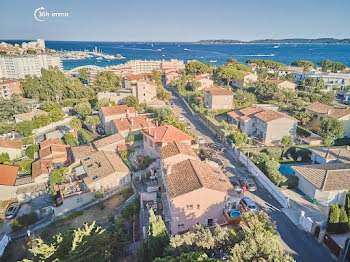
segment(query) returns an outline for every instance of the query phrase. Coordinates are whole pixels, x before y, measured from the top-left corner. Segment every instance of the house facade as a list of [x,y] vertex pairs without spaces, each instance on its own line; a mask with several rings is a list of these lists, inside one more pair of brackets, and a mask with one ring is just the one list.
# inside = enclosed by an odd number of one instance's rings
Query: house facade
[[149,128],[142,131],[143,136],[143,140],[144,150],[146,154],[154,158],[159,158],[161,153],[160,152],[161,147],[165,146],[169,143],[176,142],[174,141],[186,143],[190,146],[193,138],[187,134],[171,125],[163,125],[165,126],[160,126],[153,128]]
[[270,83],[276,84],[279,88],[288,90],[292,91],[296,91],[295,90],[297,86],[295,83],[285,80],[273,79],[272,79],[268,79],[267,82]]
[[2,97],[4,99],[10,99],[12,95],[21,95],[22,93],[22,92],[20,88],[20,82],[17,80],[11,80],[7,79],[1,80],[0,78],[0,97]]
[[341,163],[350,163],[350,147],[348,146],[333,146],[329,147],[312,147],[308,149],[312,152],[311,156],[311,160],[313,164],[320,164]]
[[124,138],[125,138],[131,135],[136,135],[140,133],[140,131],[148,128],[152,128],[156,126],[155,125],[147,116],[141,115],[140,116],[132,117],[117,119],[112,120],[110,125],[111,133],[112,134],[120,133]]
[[232,109],[233,107],[233,101],[234,95],[232,91],[228,89],[215,86],[211,86],[211,87],[205,89],[204,98],[204,105],[206,108],[215,109],[213,110],[222,109]]
[[137,116],[137,112],[134,107],[129,107],[126,105],[118,105],[120,106],[116,106],[102,107],[99,111],[99,116],[107,134],[111,134],[111,130],[110,126],[111,120]]
[[293,74],[296,78],[297,81],[300,82],[304,80],[305,79],[304,68],[305,67],[301,67],[290,66],[283,68],[282,68],[278,70],[279,77],[280,76],[286,76],[288,74]]
[[299,178],[298,187],[302,192],[312,199],[315,199],[317,203],[324,206],[328,206],[334,204],[345,205],[345,197],[347,192],[350,187],[350,165],[342,163],[334,163],[332,164],[324,164],[308,165],[292,166],[295,172],[295,175]]
[[342,73],[332,73],[326,72],[312,71],[307,74],[307,78],[314,78],[318,80],[322,79],[324,81],[324,85],[325,89],[329,91],[333,91],[334,88],[338,88],[343,89],[346,87],[350,86],[350,74]]
[[11,160],[17,158],[21,156],[23,151],[22,150],[22,142],[20,141],[5,139],[0,138],[0,154],[3,153],[8,153],[9,156]]
[[238,88],[242,88],[246,86],[251,83],[256,82],[258,79],[258,75],[254,73],[244,71],[240,70],[241,74],[242,72],[244,76],[243,79],[232,79],[231,84],[234,87]]
[[290,136],[295,138],[296,132],[297,120],[284,113],[268,109],[268,108],[256,106],[245,108],[240,110],[236,110],[228,113],[229,122],[235,124],[243,132],[250,136],[254,136],[261,141],[267,144],[278,143],[285,136]]
[[209,74],[201,74],[203,75],[199,75],[192,79],[192,82],[196,82],[200,83],[200,88],[199,86],[198,90],[203,90],[210,87],[214,85],[214,81],[211,79],[211,75]]
[[308,124],[312,130],[316,131],[320,128],[321,122],[324,118],[329,118],[336,119],[343,123],[344,125],[344,136],[350,137],[350,108],[344,106],[330,105],[325,104],[318,102],[316,102],[306,107],[305,106],[306,111],[311,113],[312,115],[312,119]]

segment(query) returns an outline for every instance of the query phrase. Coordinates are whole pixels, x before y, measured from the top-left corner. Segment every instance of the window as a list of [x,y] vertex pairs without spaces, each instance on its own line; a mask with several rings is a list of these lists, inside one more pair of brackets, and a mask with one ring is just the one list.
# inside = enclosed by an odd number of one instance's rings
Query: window
[[192,210],[193,209],[193,205],[187,205],[186,208],[188,210]]
[[197,204],[197,209],[200,209],[200,204]]
[[94,180],[98,178],[98,175],[96,175],[91,178]]
[[178,224],[178,229],[184,229],[185,227],[185,225],[183,224]]
[[84,161],[86,161],[90,159],[91,158],[88,157],[84,158]]
[[94,164],[90,164],[86,167],[92,167],[93,165]]

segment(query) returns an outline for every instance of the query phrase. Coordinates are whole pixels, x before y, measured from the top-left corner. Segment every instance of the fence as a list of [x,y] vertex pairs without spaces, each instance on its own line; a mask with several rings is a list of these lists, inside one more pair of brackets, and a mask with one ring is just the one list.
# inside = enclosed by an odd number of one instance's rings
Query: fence
[[[286,208],[290,207],[289,200],[289,198],[285,196],[279,188],[271,182],[261,170],[245,155],[237,148],[235,146],[232,153],[229,149],[228,151],[233,157],[238,159],[248,170],[251,174],[257,178],[257,179],[266,189],[284,208]],[[235,154],[236,156],[232,155]]]

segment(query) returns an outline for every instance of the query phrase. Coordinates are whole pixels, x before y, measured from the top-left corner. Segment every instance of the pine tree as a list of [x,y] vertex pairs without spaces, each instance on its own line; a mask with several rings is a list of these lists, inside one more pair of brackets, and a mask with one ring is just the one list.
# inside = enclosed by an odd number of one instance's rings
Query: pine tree
[[328,223],[327,231],[330,232],[336,232],[337,230],[338,224],[339,222],[340,212],[338,204],[334,204],[330,206],[329,214]]
[[348,232],[348,217],[347,215],[344,207],[341,207],[340,210],[339,219],[338,232],[340,233],[344,233]]
[[162,216],[156,215],[155,215],[153,210],[150,210],[149,226],[148,231],[147,242],[147,246],[149,257],[149,261],[152,261],[153,259],[162,255],[165,247],[169,244],[169,235],[164,222],[161,217]]

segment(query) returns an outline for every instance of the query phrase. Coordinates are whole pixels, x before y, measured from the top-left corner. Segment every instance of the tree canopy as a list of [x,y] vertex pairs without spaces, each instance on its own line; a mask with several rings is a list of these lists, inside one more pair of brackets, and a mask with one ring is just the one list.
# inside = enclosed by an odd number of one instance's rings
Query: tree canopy
[[111,71],[102,71],[97,74],[96,79],[93,84],[93,89],[97,92],[103,91],[103,92],[107,91],[111,92],[115,92],[119,90],[121,87],[121,79]]
[[339,62],[332,61],[328,60],[324,60],[319,62],[318,61],[318,65],[322,67],[322,71],[325,72],[328,70],[331,70],[331,72],[337,73],[337,72],[345,69],[346,67],[346,65]]
[[185,67],[185,70],[187,74],[189,74],[196,75],[205,73],[209,71],[209,68],[204,64],[198,61],[192,61],[194,62],[187,63]]
[[254,59],[250,59],[246,61],[249,64],[255,64],[260,68],[277,69],[282,69],[288,66],[285,65],[285,64],[278,62],[270,60]]
[[226,81],[227,86],[229,86],[230,82],[234,79],[239,79],[243,80],[244,76],[244,74],[238,70],[235,66],[220,66],[215,73],[216,78],[221,79]]

